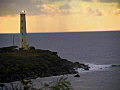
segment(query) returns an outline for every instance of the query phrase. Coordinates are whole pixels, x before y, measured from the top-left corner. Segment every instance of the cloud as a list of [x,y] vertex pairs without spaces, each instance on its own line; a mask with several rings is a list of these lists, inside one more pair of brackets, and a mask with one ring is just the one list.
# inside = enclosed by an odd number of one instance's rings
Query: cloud
[[38,3],[47,4],[53,4],[58,3],[61,2],[59,3],[64,2],[70,2],[72,0],[31,0],[34,2],[40,4]]
[[120,0],[83,0],[81,1],[90,2],[95,2],[108,3],[112,3],[110,4],[114,3],[117,3],[118,4],[117,7],[120,8]]
[[[111,12],[113,11],[108,9],[112,7],[117,7],[118,10],[118,6],[120,6],[118,3],[120,3],[120,0],[0,0],[0,16],[14,15],[19,14],[20,11],[23,10],[27,10],[27,14],[30,15],[36,15],[51,14],[49,15],[54,14],[65,14],[63,15],[70,14],[74,14],[87,12],[87,14],[95,16],[100,16],[104,15],[103,12]],[[91,7],[86,9],[88,10],[83,9],[87,7]],[[104,10],[103,8],[105,7],[106,9]]]
[[112,3],[110,2],[120,3],[120,0],[98,0],[101,2]]
[[86,10],[86,12],[88,15],[97,16],[102,16],[103,14],[99,9],[95,9],[95,10],[90,7],[89,6]]
[[70,5],[66,4],[65,4],[61,6],[60,5],[60,9],[70,9],[71,8]]
[[120,15],[120,9],[117,9],[114,14],[116,15]]
[[109,3],[117,3],[118,4],[117,7],[120,8],[120,0],[100,0],[100,2]]
[[53,5],[49,4],[45,4],[41,6],[40,7],[42,12],[49,15],[57,15],[64,14],[64,15],[69,13],[69,11],[68,10],[60,9],[60,7]]
[[34,3],[30,0],[0,0],[0,16],[12,15],[16,15],[17,14],[22,10],[27,10],[28,13],[31,13],[31,10],[34,14],[38,14],[38,9],[36,8]]
[[[72,0],[0,0],[0,16],[4,16],[13,15],[20,14],[18,13],[22,10],[26,10],[28,15],[36,15],[45,14],[39,7],[45,4],[49,4],[59,6],[57,7],[61,7],[58,9],[68,9],[69,7],[69,5],[67,5],[67,1],[68,2]],[[67,11],[62,10],[65,12]],[[57,9],[56,11],[58,11]]]
[[83,1],[92,2],[94,0],[81,0]]

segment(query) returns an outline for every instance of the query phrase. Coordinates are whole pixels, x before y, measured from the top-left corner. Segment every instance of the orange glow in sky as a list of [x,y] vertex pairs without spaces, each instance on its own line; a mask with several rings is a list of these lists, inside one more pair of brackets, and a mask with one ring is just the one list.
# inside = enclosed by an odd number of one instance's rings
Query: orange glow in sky
[[[46,32],[71,32],[89,31],[101,31],[120,30],[120,9],[118,6],[119,3],[115,2],[116,3],[112,2],[107,3],[103,2],[99,2],[99,0],[93,0],[93,2],[85,2],[81,0],[70,0],[72,1],[68,3],[68,0],[64,0],[60,2],[56,2],[53,4],[45,3],[41,5],[36,5],[36,8],[40,9],[42,13],[43,14],[31,15],[30,14],[32,12],[27,11],[26,17],[27,19],[27,32],[33,32],[37,33]],[[0,16],[0,33],[19,33],[19,26],[20,20],[19,13],[15,15],[6,15]],[[35,2],[38,0],[33,0],[31,1]],[[61,7],[63,4],[63,8]],[[69,6],[68,8],[67,6],[68,4]],[[46,0],[47,3],[48,0]],[[65,6],[66,5],[66,8]],[[34,11],[33,12],[34,14]]]

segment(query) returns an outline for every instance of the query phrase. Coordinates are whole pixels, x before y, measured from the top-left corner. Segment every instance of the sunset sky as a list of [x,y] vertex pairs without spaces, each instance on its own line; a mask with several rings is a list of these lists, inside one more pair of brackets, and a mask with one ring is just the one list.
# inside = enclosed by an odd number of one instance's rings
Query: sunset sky
[[26,10],[27,22],[27,32],[41,33],[42,32],[70,32],[93,31],[113,31],[120,30],[120,0],[0,0],[0,33],[19,33],[19,27],[20,23],[19,22],[20,20],[19,15],[21,10]]

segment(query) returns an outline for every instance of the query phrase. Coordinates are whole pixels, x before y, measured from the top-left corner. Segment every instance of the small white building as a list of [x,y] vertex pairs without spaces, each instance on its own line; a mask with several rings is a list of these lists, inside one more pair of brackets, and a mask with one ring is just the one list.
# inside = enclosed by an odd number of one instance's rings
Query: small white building
[[26,25],[26,15],[25,17],[26,14],[24,10],[20,13],[20,48],[22,48],[24,50],[28,50],[29,49],[29,45],[27,39]]

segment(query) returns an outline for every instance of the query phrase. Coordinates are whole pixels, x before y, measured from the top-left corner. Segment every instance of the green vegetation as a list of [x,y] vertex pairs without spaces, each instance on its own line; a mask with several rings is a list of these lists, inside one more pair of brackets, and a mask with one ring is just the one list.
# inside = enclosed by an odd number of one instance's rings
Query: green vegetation
[[75,69],[73,68],[81,68],[88,69],[90,68],[86,65],[78,63],[79,62],[74,63],[65,59],[60,58],[57,54],[57,52],[52,52],[48,50],[44,50],[36,49],[32,47],[32,49],[26,51],[14,49],[17,47],[15,47],[11,49],[6,49],[4,48],[0,49],[3,52],[0,52],[0,83],[9,82],[20,80],[22,80],[26,78],[31,78],[44,77],[60,75],[68,74],[72,74],[76,73]]

